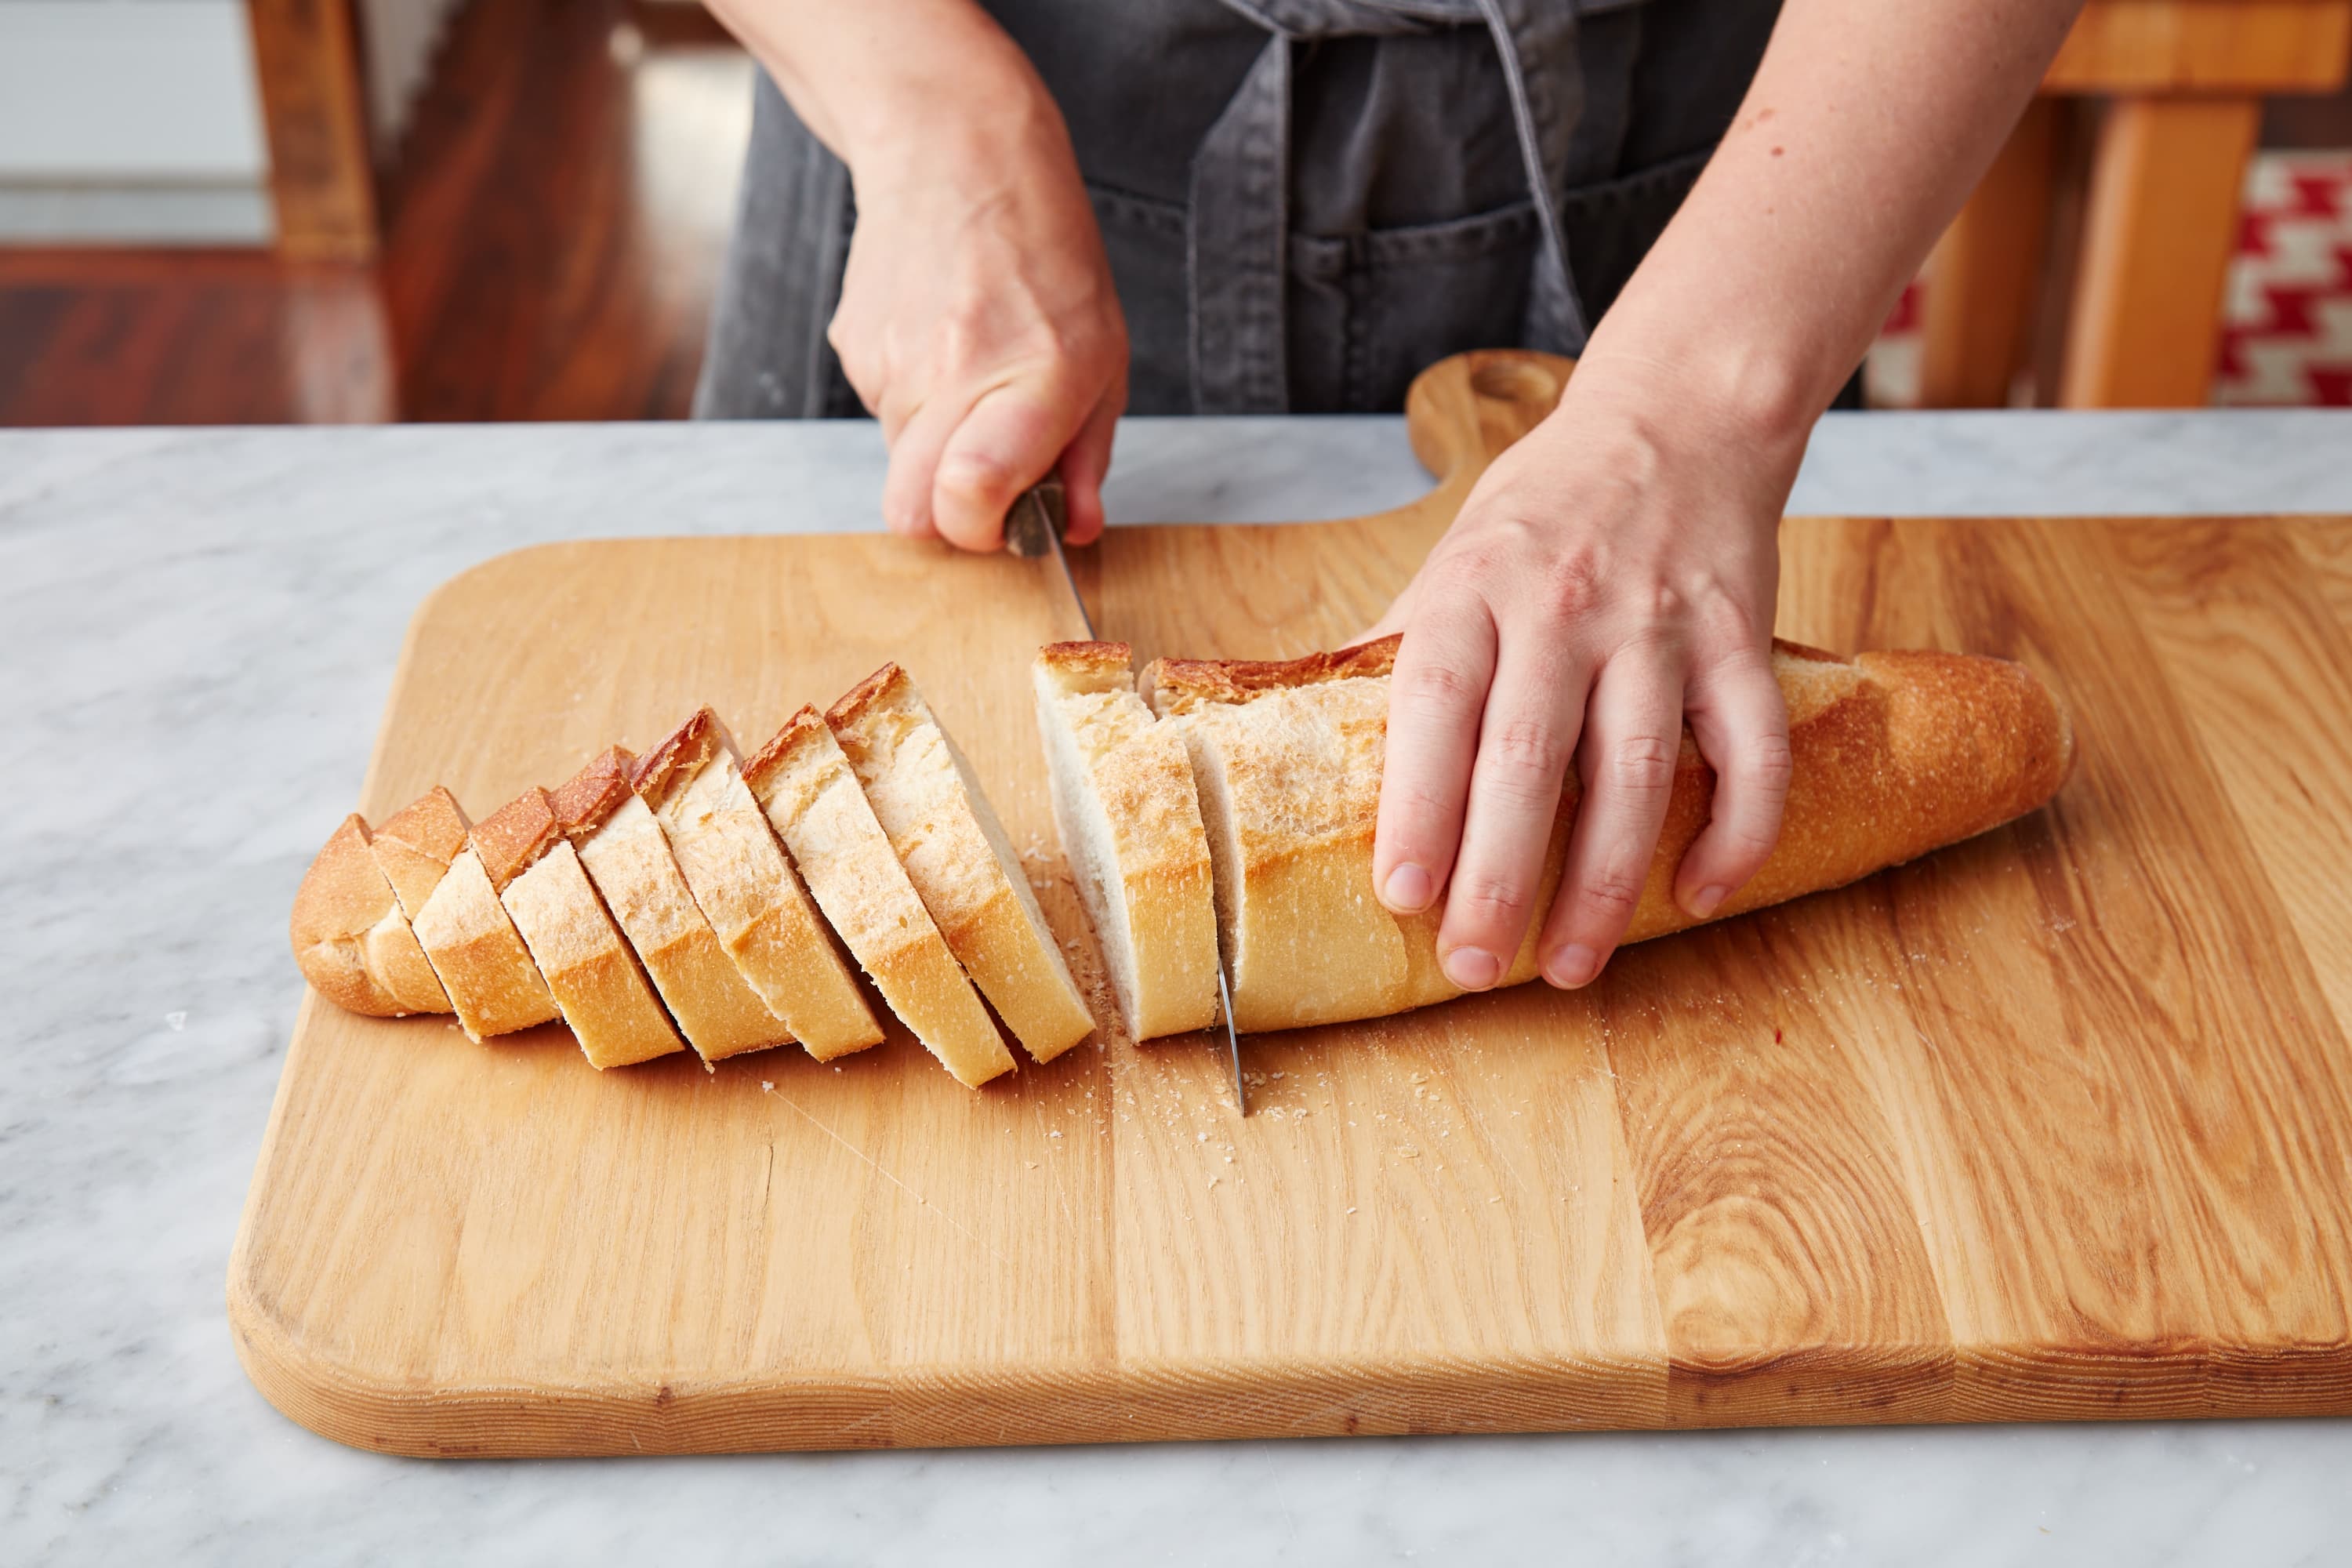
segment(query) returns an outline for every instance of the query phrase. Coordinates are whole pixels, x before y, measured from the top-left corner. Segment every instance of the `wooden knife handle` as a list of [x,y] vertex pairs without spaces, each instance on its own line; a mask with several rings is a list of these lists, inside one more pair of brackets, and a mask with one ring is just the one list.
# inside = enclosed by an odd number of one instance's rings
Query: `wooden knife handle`
[[1018,496],[1006,514],[1003,530],[1004,548],[1013,555],[1025,559],[1041,557],[1049,552],[1048,532],[1055,539],[1066,537],[1067,526],[1066,492],[1058,476],[1049,476]]

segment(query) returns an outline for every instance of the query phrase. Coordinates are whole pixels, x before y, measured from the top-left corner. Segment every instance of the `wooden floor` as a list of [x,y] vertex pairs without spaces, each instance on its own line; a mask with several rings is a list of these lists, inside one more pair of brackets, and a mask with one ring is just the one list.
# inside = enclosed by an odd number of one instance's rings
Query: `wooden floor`
[[476,0],[460,14],[432,89],[418,108],[388,200],[385,255],[373,268],[290,268],[258,251],[0,250],[0,425],[672,418],[687,415],[749,122],[750,62],[704,26],[654,26],[630,0]]
[[[696,7],[660,0],[468,0],[457,21],[388,189],[385,256],[372,268],[289,268],[262,251],[0,250],[0,425],[671,418],[688,413],[709,299],[728,232],[749,114],[750,63]],[[2273,104],[2263,140],[2273,146],[2352,146],[2352,93]]]

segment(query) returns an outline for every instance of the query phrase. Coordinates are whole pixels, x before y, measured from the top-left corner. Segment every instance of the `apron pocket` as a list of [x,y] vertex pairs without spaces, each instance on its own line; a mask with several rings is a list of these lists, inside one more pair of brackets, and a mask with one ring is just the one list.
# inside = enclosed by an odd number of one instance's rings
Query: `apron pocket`
[[1623,176],[1570,190],[1562,206],[1563,233],[1575,285],[1588,321],[1597,323],[1690,191],[1713,152],[1712,144]]
[[1541,241],[1533,205],[1524,201],[1468,217],[1347,237],[1292,237],[1289,248],[1288,377],[1294,412],[1395,412],[1414,375],[1439,359],[1468,349],[1515,345],[1522,339],[1533,260]]
[[1087,186],[1114,277],[1131,344],[1128,412],[1139,415],[1188,415],[1193,412],[1190,371],[1190,290],[1187,262],[1188,220],[1184,206],[1087,181]]

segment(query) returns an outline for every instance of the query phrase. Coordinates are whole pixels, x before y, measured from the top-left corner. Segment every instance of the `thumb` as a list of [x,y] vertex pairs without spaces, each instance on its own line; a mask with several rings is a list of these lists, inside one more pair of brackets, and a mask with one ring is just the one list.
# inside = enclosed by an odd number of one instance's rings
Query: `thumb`
[[950,437],[940,455],[934,477],[931,514],[939,534],[968,551],[991,551],[1001,546],[1005,511],[1022,492],[1049,474],[1089,411],[1053,386],[1023,380],[992,390],[975,402]]

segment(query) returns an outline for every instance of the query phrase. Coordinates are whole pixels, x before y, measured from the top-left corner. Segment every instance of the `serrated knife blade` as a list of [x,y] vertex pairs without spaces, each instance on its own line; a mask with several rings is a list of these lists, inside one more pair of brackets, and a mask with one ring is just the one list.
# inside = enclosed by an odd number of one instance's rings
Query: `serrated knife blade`
[[[1032,559],[1051,555],[1089,641],[1100,640],[1070,567],[1063,540],[1067,525],[1066,492],[1058,476],[1050,476],[1020,495],[1007,512],[1003,527],[1004,548],[1016,558]],[[1228,1047],[1238,1113],[1245,1119],[1249,1112],[1234,1013],[1221,931],[1218,934],[1217,970],[1221,1023]]]

